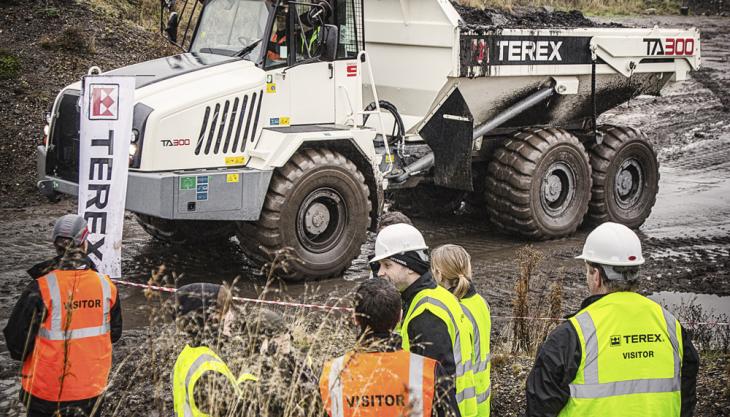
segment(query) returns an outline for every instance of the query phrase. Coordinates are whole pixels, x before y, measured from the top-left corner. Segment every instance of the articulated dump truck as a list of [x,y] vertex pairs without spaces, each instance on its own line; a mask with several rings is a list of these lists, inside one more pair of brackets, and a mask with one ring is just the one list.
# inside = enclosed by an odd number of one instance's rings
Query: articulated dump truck
[[[369,230],[376,230],[386,191],[397,202],[444,208],[465,199],[482,204],[494,224],[507,233],[541,240],[570,235],[583,221],[595,224],[610,220],[638,228],[650,214],[658,189],[658,162],[647,135],[632,127],[595,125],[599,114],[640,94],[658,94],[669,81],[682,80],[700,65],[700,39],[697,30],[616,28],[612,27],[542,28],[489,26],[468,23],[447,0],[312,0],[193,0],[175,2],[161,1],[161,32],[185,51],[173,56],[112,70],[108,74],[137,76],[126,207],[152,237],[172,243],[207,244],[236,236],[250,260],[263,265],[284,252],[286,261],[276,263],[278,276],[291,281],[339,276],[359,254]],[[48,113],[43,146],[38,147],[39,190],[50,198],[78,192],[80,82],[61,90]],[[205,199],[196,194],[196,183],[209,184]]]

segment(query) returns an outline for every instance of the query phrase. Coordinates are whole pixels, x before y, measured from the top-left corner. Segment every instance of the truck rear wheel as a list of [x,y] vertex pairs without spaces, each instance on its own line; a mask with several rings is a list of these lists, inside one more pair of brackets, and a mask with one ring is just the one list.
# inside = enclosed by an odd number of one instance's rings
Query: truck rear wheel
[[659,174],[657,156],[644,134],[634,128],[618,126],[602,126],[603,139],[601,144],[594,144],[590,150],[590,160],[592,167],[593,186],[587,221],[592,224],[598,224],[608,221],[620,223],[632,228],[638,228],[648,218],[655,203],[658,190]]
[[572,234],[581,223],[587,211],[591,193],[591,171],[588,155],[579,140],[567,131],[555,128],[532,128],[521,131],[507,141],[495,152],[493,160],[488,164],[485,197],[490,218],[499,228],[535,239],[545,239],[556,238]]
[[146,232],[155,238],[165,242],[177,244],[205,243],[219,241],[226,241],[235,234],[235,227],[233,222],[217,221],[181,220],[170,220],[137,213],[136,218],[138,222]]
[[366,238],[371,206],[368,189],[363,175],[352,162],[339,153],[325,149],[306,149],[294,155],[286,165],[276,170],[272,178],[260,218],[257,222],[238,222],[238,238],[244,251],[255,261],[262,263],[274,260],[278,251],[289,248],[294,259],[287,259],[275,266],[275,274],[288,281],[298,281],[336,276],[342,273],[360,253],[360,249]]

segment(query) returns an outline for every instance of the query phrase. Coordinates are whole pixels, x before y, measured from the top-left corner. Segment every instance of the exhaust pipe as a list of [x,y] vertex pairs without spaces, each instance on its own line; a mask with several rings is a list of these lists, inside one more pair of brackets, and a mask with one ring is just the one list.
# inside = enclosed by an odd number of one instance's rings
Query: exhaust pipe
[[[542,89],[513,105],[490,120],[474,129],[473,135],[473,139],[479,138],[494,129],[526,110],[544,101],[550,97],[556,92],[553,86]],[[427,170],[434,166],[435,158],[432,151],[404,168],[404,172],[392,178],[392,180],[398,183],[402,183],[412,176],[419,172]]]

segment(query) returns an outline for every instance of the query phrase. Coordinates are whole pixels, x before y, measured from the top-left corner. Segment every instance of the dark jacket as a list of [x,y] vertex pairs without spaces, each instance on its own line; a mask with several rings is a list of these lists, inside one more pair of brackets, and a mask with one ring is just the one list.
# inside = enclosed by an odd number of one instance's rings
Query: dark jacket
[[[8,350],[12,359],[23,361],[32,353],[40,325],[46,314],[45,306],[36,279],[55,269],[54,266],[58,264],[58,257],[54,259],[40,263],[29,269],[28,273],[33,279],[24,290],[14,307],[5,329],[3,330]],[[118,291],[115,302],[110,312],[110,333],[112,344],[121,338],[123,325],[122,318],[122,310]],[[59,408],[59,403],[47,401],[31,396],[30,409],[42,413],[51,413]],[[84,401],[61,403],[60,406],[78,406],[85,409],[97,399],[93,398]],[[85,258],[77,268],[97,270],[90,259]],[[28,403],[27,394],[22,388],[20,394],[21,401]]]
[[[567,321],[558,326],[547,338],[541,347],[537,355],[534,367],[528,377],[526,387],[527,417],[552,417],[558,415],[569,399],[570,395],[569,385],[575,378],[580,364],[582,352],[577,333],[571,323]],[[690,335],[682,327],[683,353],[681,376],[681,417],[691,417],[696,403],[696,382],[699,365],[699,356],[690,339]],[[583,301],[580,310],[584,309],[605,295],[593,295]],[[566,317],[571,318],[574,314]]]
[[[424,311],[410,321],[407,331],[410,341],[410,352],[434,359],[441,365],[450,380],[449,384],[455,400],[455,389],[453,381],[456,370],[454,360],[451,340],[446,324],[438,317],[428,311]],[[403,308],[403,317],[405,317],[412,301],[421,290],[437,288],[437,284],[429,271],[422,276],[402,292]]]
[[[437,417],[460,416],[456,399],[453,381],[452,377],[448,374],[441,364],[437,363],[435,369],[435,379],[436,383],[432,411],[432,416]],[[400,335],[392,333],[371,333],[363,338],[363,345],[366,346],[365,351],[392,352],[401,350],[402,340]],[[368,349],[367,345],[374,346],[374,349]]]

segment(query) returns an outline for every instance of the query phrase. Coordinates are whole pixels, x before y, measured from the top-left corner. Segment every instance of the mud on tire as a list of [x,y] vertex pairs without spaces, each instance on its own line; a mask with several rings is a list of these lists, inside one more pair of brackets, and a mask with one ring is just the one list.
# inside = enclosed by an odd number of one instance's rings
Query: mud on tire
[[288,163],[274,172],[260,218],[257,222],[238,222],[238,238],[244,251],[257,263],[271,262],[280,250],[289,248],[297,259],[276,265],[275,274],[288,281],[297,281],[330,277],[341,274],[360,253],[360,249],[365,240],[371,208],[368,189],[363,175],[351,161],[339,153],[325,149],[305,149],[294,155]]
[[591,172],[588,155],[583,146],[575,136],[564,130],[555,128],[530,128],[517,133],[496,150],[494,156],[487,169],[485,200],[491,221],[504,231],[517,233],[535,239],[545,239],[556,238],[572,234],[581,223],[588,209],[591,187]]
[[620,223],[632,228],[638,228],[649,216],[656,200],[659,178],[659,165],[656,154],[645,135],[637,129],[619,126],[600,126],[600,130],[603,134],[602,144],[594,144],[590,150],[590,158],[593,179],[592,196],[586,221],[590,224],[595,225],[608,221]]
[[159,240],[170,243],[179,244],[207,243],[216,242],[225,242],[235,234],[235,226],[233,222],[219,221],[175,220],[170,220],[142,214],[135,213],[137,221],[148,234]]

